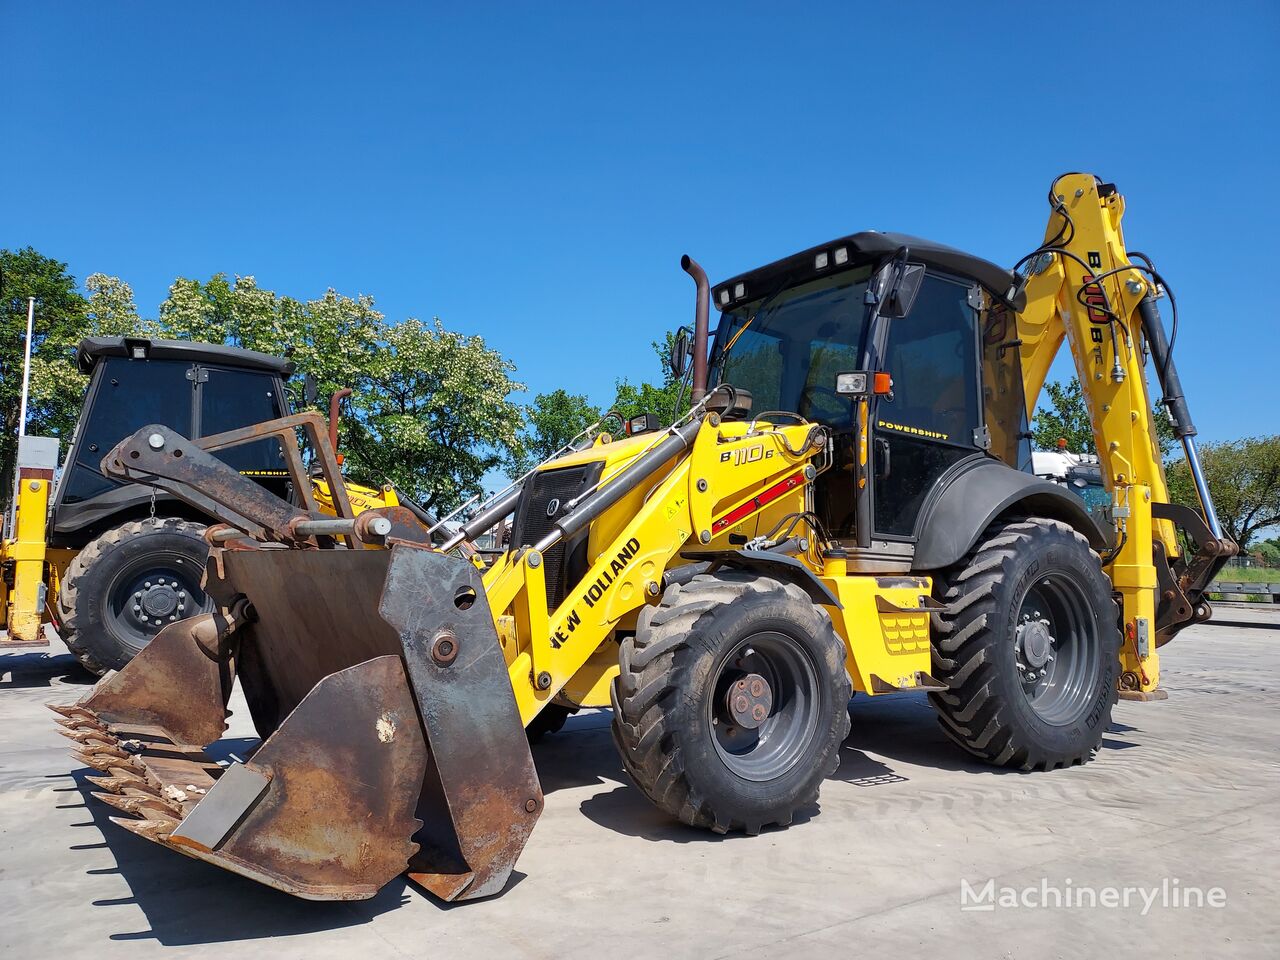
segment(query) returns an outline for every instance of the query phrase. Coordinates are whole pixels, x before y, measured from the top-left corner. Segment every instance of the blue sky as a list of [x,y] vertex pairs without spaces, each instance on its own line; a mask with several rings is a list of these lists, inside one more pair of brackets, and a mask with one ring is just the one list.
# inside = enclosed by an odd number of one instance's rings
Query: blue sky
[[1202,435],[1210,440],[1278,431],[1275,279],[1280,210],[1273,178],[1280,149],[1280,9],[1274,3],[1075,5],[929,3],[823,4],[34,3],[0,0],[0,92],[7,143],[0,155],[0,246],[34,245],[83,276],[100,270],[133,283],[142,312],[152,314],[175,275],[254,274],[261,285],[295,296],[370,293],[390,318],[439,315],[450,328],[477,333],[514,360],[533,392],[565,386],[607,403],[615,378],[656,376],[649,341],[692,315],[692,284],[677,266],[682,252],[698,258],[715,280],[833,237],[871,227],[927,235],[1009,265],[1042,237],[1048,181],[1063,170],[1089,170],[1117,183],[1128,199],[1127,240],[1155,258],[1181,299],[1179,361]]

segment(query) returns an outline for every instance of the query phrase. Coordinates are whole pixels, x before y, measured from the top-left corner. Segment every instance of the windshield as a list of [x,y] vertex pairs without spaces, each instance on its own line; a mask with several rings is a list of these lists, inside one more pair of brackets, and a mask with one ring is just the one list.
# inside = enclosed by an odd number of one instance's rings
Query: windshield
[[713,382],[722,382],[751,391],[753,411],[785,410],[836,428],[852,426],[853,406],[851,399],[834,393],[836,373],[861,369],[865,346],[865,292],[872,268],[867,266],[829,276],[785,290],[722,315],[712,356]]

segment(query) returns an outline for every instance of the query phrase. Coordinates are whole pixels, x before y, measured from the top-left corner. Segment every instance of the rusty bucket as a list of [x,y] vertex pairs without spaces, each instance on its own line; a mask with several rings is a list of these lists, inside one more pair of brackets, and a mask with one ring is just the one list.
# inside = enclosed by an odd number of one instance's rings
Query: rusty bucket
[[[478,569],[469,563],[407,542],[384,549],[291,549],[246,542],[211,551],[206,584],[220,611],[169,625],[123,670],[105,677],[79,704],[53,707],[82,762],[97,770],[95,796],[122,812],[113,822],[158,843],[306,899],[364,899],[402,872],[443,900],[464,900],[500,893],[542,809],[542,796]],[[220,765],[204,751],[225,732],[226,705],[237,676],[262,742],[247,761]]]

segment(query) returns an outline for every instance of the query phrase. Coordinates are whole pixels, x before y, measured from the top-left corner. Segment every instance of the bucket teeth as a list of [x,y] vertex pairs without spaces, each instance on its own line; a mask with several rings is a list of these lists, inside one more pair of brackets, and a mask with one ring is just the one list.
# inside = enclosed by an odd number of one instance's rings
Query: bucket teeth
[[136,815],[144,815],[149,812],[153,814],[158,812],[166,816],[183,817],[182,809],[167,801],[155,796],[118,795],[113,793],[93,792],[93,796],[101,801],[126,813]]
[[83,731],[94,730],[104,732],[108,731],[107,725],[98,721],[80,717],[72,718],[60,717],[54,721],[58,725],[67,729],[77,731]]
[[177,824],[173,819],[145,819],[141,820],[125,817],[108,817],[112,822],[142,837],[159,842],[167,840]]
[[113,737],[111,742],[102,742],[101,738],[89,738],[98,741],[87,745],[92,752],[100,756],[113,757],[123,760],[131,760],[133,755],[117,745]]
[[91,721],[98,722],[98,718],[93,712],[83,707],[76,705],[47,704],[49,709],[63,717],[68,719],[81,718]]
[[112,776],[94,776],[90,775],[85,777],[87,781],[111,793],[119,793],[127,787],[140,788],[146,784],[136,777]]
[[74,751],[72,755],[88,766],[101,771],[110,773],[113,769],[120,768],[133,771],[141,774],[143,771],[134,759],[126,755],[123,758],[114,753],[104,753],[89,749]]
[[86,780],[111,793],[122,793],[127,790],[136,793],[143,793],[157,798],[176,801],[177,797],[167,797],[160,789],[137,773],[119,766],[114,766],[112,770],[117,772],[112,775],[103,777],[86,776]]
[[116,738],[109,733],[93,729],[85,730],[62,729],[58,731],[61,735],[78,743],[87,744],[94,742],[110,747],[115,748],[118,742]]

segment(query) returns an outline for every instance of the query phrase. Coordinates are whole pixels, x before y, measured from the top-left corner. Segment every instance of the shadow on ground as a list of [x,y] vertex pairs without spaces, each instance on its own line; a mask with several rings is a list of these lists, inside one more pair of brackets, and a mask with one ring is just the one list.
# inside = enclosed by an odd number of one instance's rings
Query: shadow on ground
[[98,678],[84,669],[72,655],[64,653],[57,654],[41,651],[26,653],[8,653],[0,657],[0,690],[11,689],[26,689],[69,685],[75,688],[82,688],[94,684]]
[[[89,873],[119,873],[130,887],[131,897],[94,901],[97,906],[137,903],[150,926],[112,934],[113,941],[154,940],[168,946],[280,937],[361,925],[416,898],[449,909],[401,877],[389,884],[372,900],[346,903],[303,901],[144,840],[109,822],[112,810],[88,796],[92,788],[80,770],[74,775],[93,820],[78,825],[98,827],[106,843],[79,844],[77,848],[109,846],[117,867]],[[617,756],[609,731],[610,713],[603,709],[572,716],[560,733],[546,737],[532,749],[545,795],[580,787],[602,788],[578,805],[582,814],[602,828],[654,842],[716,843],[746,840],[740,833],[722,836],[682,825],[656,808],[629,780]],[[860,696],[850,704],[852,731],[840,750],[841,762],[833,778],[868,789],[909,780],[911,767],[920,766],[993,777],[1016,772],[993,768],[964,753],[944,736],[924,695],[907,694],[871,699]],[[257,741],[228,739],[212,751],[219,758],[245,758]],[[803,824],[820,811],[817,803],[796,813],[795,824]],[[1133,730],[1116,723],[1110,733]],[[1113,742],[1117,749],[1132,745],[1124,741]],[[510,886],[524,878],[516,871]]]
[[413,894],[405,877],[395,879],[370,900],[350,902],[315,902],[302,900],[196,860],[137,836],[108,821],[115,811],[90,796],[95,787],[83,778],[93,770],[80,770],[73,774],[92,819],[72,826],[97,828],[105,842],[79,841],[71,849],[110,848],[116,867],[86,871],[91,875],[119,874],[129,886],[131,896],[94,900],[91,905],[102,908],[135,903],[146,917],[147,927],[117,931],[109,936],[112,941],[157,941],[165,947],[259,939],[334,930],[364,924],[380,914],[405,904]]

